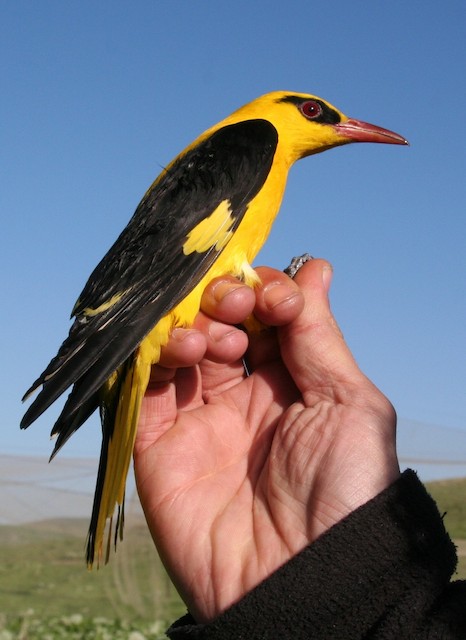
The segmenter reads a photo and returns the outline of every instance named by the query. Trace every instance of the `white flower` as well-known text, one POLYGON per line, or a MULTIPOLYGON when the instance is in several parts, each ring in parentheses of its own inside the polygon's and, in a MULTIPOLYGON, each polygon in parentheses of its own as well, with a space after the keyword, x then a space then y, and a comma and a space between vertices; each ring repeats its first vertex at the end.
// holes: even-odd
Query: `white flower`
POLYGON ((138 631, 132 631, 128 637, 128 640, 147 640, 145 636, 143 635, 138 631))
POLYGON ((78 625, 82 624, 83 620, 83 616, 79 613, 77 613, 70 615, 67 619, 67 624, 72 625, 78 625))

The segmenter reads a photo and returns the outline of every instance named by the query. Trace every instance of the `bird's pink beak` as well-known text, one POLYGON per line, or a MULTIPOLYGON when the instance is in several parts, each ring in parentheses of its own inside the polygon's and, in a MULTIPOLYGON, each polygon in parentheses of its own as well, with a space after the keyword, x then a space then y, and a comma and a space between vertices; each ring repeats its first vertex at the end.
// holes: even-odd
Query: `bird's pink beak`
POLYGON ((408 145, 409 143, 403 136, 386 129, 361 121, 354 119, 349 119, 343 122, 333 125, 338 134, 344 138, 349 142, 367 142, 393 144, 399 144, 408 145))

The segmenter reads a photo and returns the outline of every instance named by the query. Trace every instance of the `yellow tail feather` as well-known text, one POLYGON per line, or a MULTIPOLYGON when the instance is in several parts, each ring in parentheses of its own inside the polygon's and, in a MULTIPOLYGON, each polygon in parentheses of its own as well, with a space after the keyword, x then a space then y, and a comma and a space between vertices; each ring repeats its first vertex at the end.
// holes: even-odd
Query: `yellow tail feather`
POLYGON ((115 375, 122 380, 112 379, 105 388, 110 397, 105 400, 106 404, 117 403, 115 411, 110 411, 109 419, 103 419, 103 429, 111 429, 111 435, 103 439, 102 451, 93 517, 89 531, 87 553, 87 564, 90 569, 95 561, 99 566, 103 553, 103 544, 107 523, 109 519, 105 559, 106 563, 109 557, 112 535, 113 515, 118 505, 118 512, 115 528, 114 541, 115 547, 118 537, 123 537, 125 485, 135 440, 142 401, 150 377, 150 362, 144 361, 138 351, 124 367, 115 375))

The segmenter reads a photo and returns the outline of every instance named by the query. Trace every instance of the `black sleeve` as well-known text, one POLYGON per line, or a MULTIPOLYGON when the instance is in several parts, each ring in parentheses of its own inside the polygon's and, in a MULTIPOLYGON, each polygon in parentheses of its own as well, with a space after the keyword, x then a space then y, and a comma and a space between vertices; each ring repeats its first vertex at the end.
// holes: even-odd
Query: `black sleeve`
POLYGON ((446 532, 437 507, 413 471, 408 470, 390 487, 337 524, 221 615, 210 624, 197 624, 188 613, 168 630, 170 639, 249 640, 395 640, 466 639, 466 581, 449 582, 457 563, 455 547, 446 532))

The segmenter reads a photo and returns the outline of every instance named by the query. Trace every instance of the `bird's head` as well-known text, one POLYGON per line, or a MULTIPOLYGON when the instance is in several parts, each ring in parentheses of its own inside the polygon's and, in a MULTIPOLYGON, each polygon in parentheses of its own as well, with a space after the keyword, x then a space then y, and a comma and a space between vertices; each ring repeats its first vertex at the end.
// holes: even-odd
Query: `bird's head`
POLYGON ((287 157, 289 164, 301 158, 338 146, 354 142, 369 142, 408 145, 407 141, 403 136, 369 123, 350 118, 326 101, 313 95, 288 92, 273 92, 260 97, 241 108, 226 120, 241 120, 251 118, 262 118, 271 122, 278 131, 281 149, 287 157))

